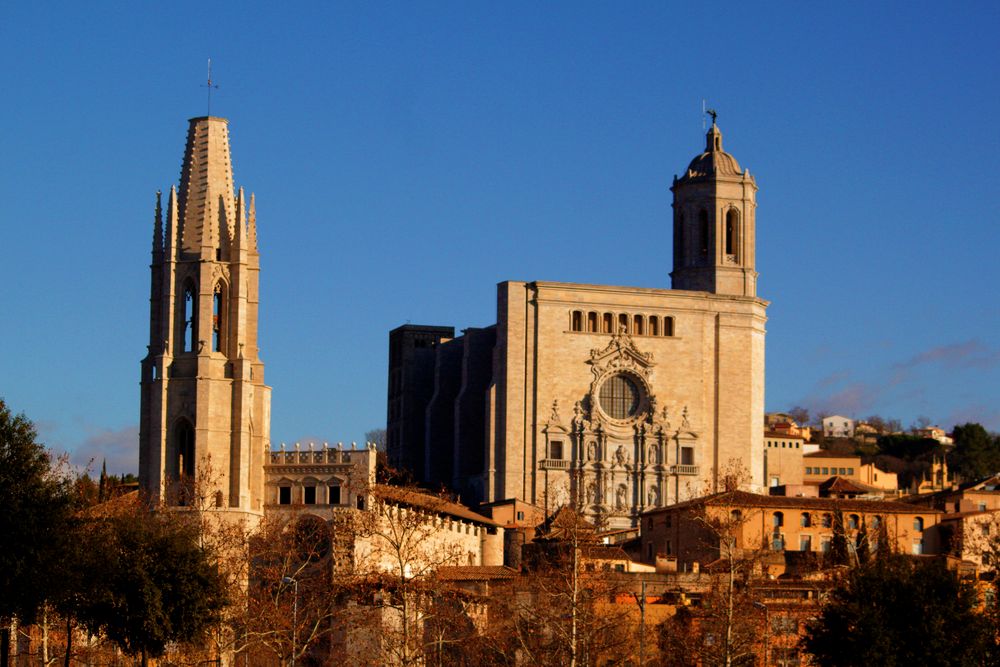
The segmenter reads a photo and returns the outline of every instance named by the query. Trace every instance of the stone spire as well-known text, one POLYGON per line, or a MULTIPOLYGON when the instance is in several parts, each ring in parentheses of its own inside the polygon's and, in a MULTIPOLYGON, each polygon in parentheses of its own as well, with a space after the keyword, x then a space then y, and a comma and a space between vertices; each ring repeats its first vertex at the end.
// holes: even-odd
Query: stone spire
POLYGON ((186 254, 206 255, 213 257, 224 235, 219 233, 221 227, 231 229, 233 225, 230 215, 235 210, 233 176, 228 135, 228 120, 216 117, 198 117, 190 120, 178 195, 180 206, 180 250, 186 254))
POLYGON ((255 198, 254 193, 251 193, 250 199, 249 210, 248 234, 249 236, 249 250, 254 251, 258 251, 257 242, 257 232, 255 212, 255 198))
POLYGON ((156 201, 154 219, 154 229, 152 247, 153 262, 156 263, 162 261, 163 253, 163 225, 162 206, 161 202, 162 196, 162 192, 158 190, 156 193, 156 201))

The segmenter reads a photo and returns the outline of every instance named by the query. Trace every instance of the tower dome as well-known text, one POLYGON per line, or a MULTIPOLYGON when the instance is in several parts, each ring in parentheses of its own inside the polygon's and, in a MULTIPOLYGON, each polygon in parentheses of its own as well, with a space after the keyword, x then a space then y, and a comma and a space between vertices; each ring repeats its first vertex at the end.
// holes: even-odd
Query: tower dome
POLYGON ((736 159, 722 149, 722 134, 717 125, 713 123, 706 135, 706 148, 704 152, 694 158, 690 163, 685 174, 678 180, 683 181, 712 176, 740 176, 742 172, 736 159))

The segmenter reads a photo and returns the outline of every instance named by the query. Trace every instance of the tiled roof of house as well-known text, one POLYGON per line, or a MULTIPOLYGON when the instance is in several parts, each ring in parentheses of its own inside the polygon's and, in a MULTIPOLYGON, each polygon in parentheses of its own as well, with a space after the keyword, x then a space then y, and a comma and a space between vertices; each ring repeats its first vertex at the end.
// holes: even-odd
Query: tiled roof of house
POLYGON ((445 581, 476 581, 509 580, 514 578, 518 573, 515 569, 504 566, 444 566, 438 568, 436 572, 438 579, 445 581))
POLYGON ((650 515, 674 510, 698 507, 707 505, 756 508, 824 510, 835 510, 868 512, 940 514, 940 510, 928 508, 916 508, 910 504, 893 501, 774 496, 767 496, 741 491, 731 491, 712 494, 673 505, 644 512, 643 515, 650 515))
POLYGON ((839 494, 846 493, 852 493, 860 495, 877 493, 881 495, 884 491, 876 488, 868 486, 838 475, 834 476, 818 484, 821 495, 833 493, 839 494))
POLYGON ((476 523, 497 527, 502 527, 500 524, 462 505, 441 497, 408 488, 377 484, 373 490, 375 494, 385 499, 440 514, 448 515, 476 523))
POLYGON ((841 459, 861 459, 861 457, 857 455, 847 454, 839 454, 825 450, 818 450, 820 451, 803 454, 804 458, 818 458, 841 459))

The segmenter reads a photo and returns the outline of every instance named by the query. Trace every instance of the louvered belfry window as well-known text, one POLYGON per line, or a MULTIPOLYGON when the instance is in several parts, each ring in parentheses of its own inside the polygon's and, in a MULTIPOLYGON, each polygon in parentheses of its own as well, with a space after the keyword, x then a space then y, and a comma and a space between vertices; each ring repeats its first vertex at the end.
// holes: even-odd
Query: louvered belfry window
POLYGON ((605 413, 614 419, 626 419, 636 414, 639 405, 640 393, 634 381, 624 375, 614 375, 603 383, 600 389, 599 396, 600 404, 605 413))

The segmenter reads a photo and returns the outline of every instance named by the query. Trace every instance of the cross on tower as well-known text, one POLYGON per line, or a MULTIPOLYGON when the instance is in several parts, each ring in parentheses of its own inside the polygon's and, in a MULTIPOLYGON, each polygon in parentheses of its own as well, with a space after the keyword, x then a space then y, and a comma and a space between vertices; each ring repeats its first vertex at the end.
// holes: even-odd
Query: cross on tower
POLYGON ((207 83, 202 86, 207 88, 207 116, 211 115, 210 111, 211 103, 211 93, 213 88, 218 90, 219 86, 217 84, 213 84, 211 73, 211 58, 209 58, 207 68, 207 83))

